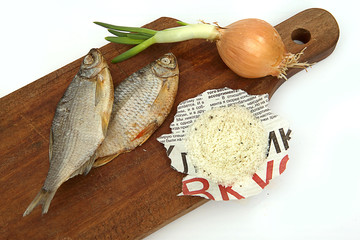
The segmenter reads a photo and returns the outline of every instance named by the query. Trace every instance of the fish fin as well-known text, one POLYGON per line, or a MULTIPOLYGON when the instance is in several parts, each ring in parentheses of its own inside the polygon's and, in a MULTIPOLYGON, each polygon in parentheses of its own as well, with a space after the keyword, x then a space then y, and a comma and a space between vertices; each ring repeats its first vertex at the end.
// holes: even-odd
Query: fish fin
POLYGON ((109 114, 106 114, 104 111, 101 115, 101 116, 102 131, 104 135, 105 137, 107 132, 109 121, 109 114))
MULTIPOLYGON (((168 102, 171 101, 173 102, 177 92, 178 78, 177 74, 176 76, 168 77, 167 80, 163 81, 163 83, 159 92, 152 105, 164 105, 164 103, 168 103, 166 104, 169 105, 168 102), (170 100, 170 96, 174 97, 173 98, 173 100, 170 100)), ((170 109, 166 110, 164 109, 161 111, 165 112, 170 111, 172 104, 172 102, 170 105, 170 109)))
POLYGON ((83 165, 83 169, 81 173, 81 174, 86 175, 88 174, 90 170, 91 170, 96 158, 96 154, 95 154, 83 165))
POLYGON ((96 160, 93 165, 93 167, 99 167, 104 165, 108 163, 118 156, 121 153, 117 153, 115 154, 103 157, 101 157, 97 159, 96 160))
POLYGON ((74 172, 72 174, 69 178, 71 178, 75 176, 80 174, 87 175, 90 171, 91 170, 93 165, 96 158, 96 153, 87 161, 78 169, 74 172))
POLYGON ((42 214, 46 214, 47 213, 51 202, 56 192, 56 190, 54 191, 48 191, 42 188, 31 203, 30 204, 26 210, 23 215, 23 217, 26 216, 31 213, 34 208, 40 204, 42 205, 42 214))
POLYGON ((144 136, 146 136, 146 137, 142 142, 140 145, 144 143, 152 134, 158 127, 157 121, 156 120, 152 122, 148 125, 142 130, 139 133, 135 138, 130 141, 134 141, 144 136))
POLYGON ((104 85, 104 81, 103 77, 99 74, 98 75, 96 81, 95 99, 95 106, 97 106, 100 101, 100 100, 103 96, 103 94, 104 88, 103 90, 104 85))

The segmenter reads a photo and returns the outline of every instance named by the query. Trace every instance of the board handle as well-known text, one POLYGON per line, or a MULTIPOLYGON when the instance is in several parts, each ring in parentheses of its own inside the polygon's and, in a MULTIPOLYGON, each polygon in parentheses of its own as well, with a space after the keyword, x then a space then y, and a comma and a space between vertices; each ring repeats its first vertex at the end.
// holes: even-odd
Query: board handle
MULTIPOLYGON (((324 9, 316 8, 312 8, 303 11, 275 26, 281 37, 285 45, 288 52, 296 54, 300 52, 305 48, 304 53, 298 61, 301 62, 315 63, 320 61, 329 56, 335 48, 339 38, 339 27, 337 22, 333 15, 324 9)), ((285 80, 270 76, 259 79, 260 82, 254 81, 254 83, 249 85, 246 91, 251 94, 261 94, 268 93, 270 98, 285 80)), ((287 71, 287 79, 303 69, 296 68, 292 68, 287 71)))

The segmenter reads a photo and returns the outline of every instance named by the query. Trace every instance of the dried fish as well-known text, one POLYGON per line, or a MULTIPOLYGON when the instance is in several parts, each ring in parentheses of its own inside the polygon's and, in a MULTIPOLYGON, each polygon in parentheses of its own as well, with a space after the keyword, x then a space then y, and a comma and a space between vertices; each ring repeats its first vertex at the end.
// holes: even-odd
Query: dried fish
POLYGON ((70 84, 57 106, 50 133, 50 140, 49 155, 50 165, 47 177, 42 188, 35 198, 26 210, 22 216, 28 215, 37 205, 42 204, 42 214, 47 213, 50 203, 59 187, 70 178, 79 174, 87 174, 91 169, 95 159, 94 153, 104 139, 106 134, 111 113, 114 96, 113 83, 107 63, 101 53, 98 49, 92 49, 85 57, 79 71, 70 84))
POLYGON ((98 158, 93 165, 97 167, 107 163, 120 154, 132 150, 146 141, 163 122, 171 110, 178 88, 178 82, 179 72, 176 58, 172 53, 168 53, 133 74, 119 84, 116 88, 114 94, 114 103, 109 125, 108 134, 96 153, 98 158))

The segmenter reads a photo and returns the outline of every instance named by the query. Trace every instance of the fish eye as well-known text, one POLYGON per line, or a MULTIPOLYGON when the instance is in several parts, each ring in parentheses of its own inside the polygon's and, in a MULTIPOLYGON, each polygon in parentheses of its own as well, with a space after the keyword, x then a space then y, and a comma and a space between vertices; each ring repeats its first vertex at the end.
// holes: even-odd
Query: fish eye
POLYGON ((169 58, 165 57, 166 58, 162 58, 161 61, 163 64, 170 64, 170 62, 171 62, 169 58))
POLYGON ((87 54, 89 55, 86 55, 83 61, 85 65, 91 65, 94 61, 94 59, 92 55, 91 54, 87 54))

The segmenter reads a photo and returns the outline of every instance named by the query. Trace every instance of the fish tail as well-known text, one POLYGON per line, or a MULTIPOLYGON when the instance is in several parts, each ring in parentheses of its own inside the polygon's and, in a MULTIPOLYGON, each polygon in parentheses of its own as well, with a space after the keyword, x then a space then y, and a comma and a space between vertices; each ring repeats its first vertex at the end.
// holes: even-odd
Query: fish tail
POLYGON ((30 204, 24 213, 23 216, 26 216, 31 213, 33 209, 37 206, 41 204, 42 206, 42 214, 46 214, 48 211, 51 201, 52 200, 54 196, 56 191, 48 191, 44 189, 41 189, 34 199, 30 204))

